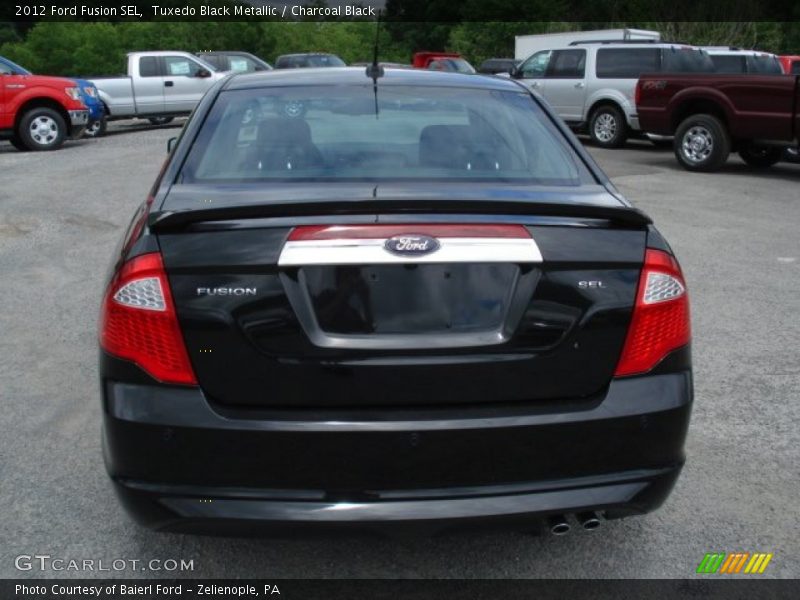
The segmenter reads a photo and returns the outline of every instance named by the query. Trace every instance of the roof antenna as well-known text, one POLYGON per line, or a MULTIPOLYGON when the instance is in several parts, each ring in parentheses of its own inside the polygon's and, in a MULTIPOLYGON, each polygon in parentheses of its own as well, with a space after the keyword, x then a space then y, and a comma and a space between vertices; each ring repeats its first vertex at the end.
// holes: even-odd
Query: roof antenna
POLYGON ((377 85, 377 79, 384 75, 384 71, 383 67, 379 65, 378 59, 379 51, 379 39, 382 9, 377 11, 376 30, 373 54, 373 61, 366 69, 366 75, 371 78, 377 85))
POLYGON ((376 24, 376 31, 373 56, 373 61, 366 69, 366 75, 373 79, 373 89, 376 121, 379 117, 379 112, 377 88, 377 80, 384 75, 384 68, 378 63, 379 46, 380 22, 382 10, 378 10, 376 24))

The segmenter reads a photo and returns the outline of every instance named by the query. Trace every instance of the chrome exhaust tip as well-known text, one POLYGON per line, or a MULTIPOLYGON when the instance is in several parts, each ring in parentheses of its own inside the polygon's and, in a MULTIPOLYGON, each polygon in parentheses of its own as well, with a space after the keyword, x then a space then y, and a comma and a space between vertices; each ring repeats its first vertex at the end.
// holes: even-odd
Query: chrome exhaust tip
POLYGON ((597 529, 600 525, 600 519, 596 512, 590 511, 585 512, 577 514, 577 520, 585 530, 592 530, 597 529))
POLYGON ((563 515, 556 515, 548 518, 548 524, 550 531, 553 535, 559 536, 567 534, 570 530, 570 526, 563 515))

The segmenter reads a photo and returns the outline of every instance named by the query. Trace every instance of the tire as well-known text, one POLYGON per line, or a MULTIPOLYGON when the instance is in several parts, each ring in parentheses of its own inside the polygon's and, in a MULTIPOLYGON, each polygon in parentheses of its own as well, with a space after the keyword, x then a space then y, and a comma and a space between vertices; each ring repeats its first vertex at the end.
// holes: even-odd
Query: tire
POLYGON ((595 145, 605 148, 618 148, 624 145, 628 137, 629 131, 625 116, 619 108, 613 105, 603 105, 596 109, 592 114, 589 121, 589 135, 595 145))
POLYGON ((759 146, 751 144, 745 144, 738 152, 743 161, 749 165, 756 168, 767 168, 772 166, 778 162, 783 158, 783 149, 779 148, 763 146, 759 146))
POLYGON ((9 139, 9 141, 16 149, 20 151, 25 152, 29 151, 29 148, 23 144, 21 140, 15 136, 14 136, 9 139))
POLYGON ((174 117, 154 117, 148 119, 151 124, 156 125, 165 125, 173 121, 174 117))
POLYGON ((84 135, 91 138, 97 138, 101 137, 105 134, 107 127, 107 121, 104 115, 101 119, 95 122, 85 130, 84 135))
POLYGON ((66 137, 67 127, 63 118, 57 111, 44 107, 38 107, 30 110, 23 115, 19 123, 16 137, 24 147, 30 150, 39 151, 48 151, 57 149, 62 145, 66 137))
POLYGON ((686 118, 679 126, 675 135, 674 146, 674 153, 681 166, 690 171, 709 172, 718 170, 727 160, 730 153, 731 145, 730 137, 724 125, 717 117, 706 114, 697 114, 686 118))

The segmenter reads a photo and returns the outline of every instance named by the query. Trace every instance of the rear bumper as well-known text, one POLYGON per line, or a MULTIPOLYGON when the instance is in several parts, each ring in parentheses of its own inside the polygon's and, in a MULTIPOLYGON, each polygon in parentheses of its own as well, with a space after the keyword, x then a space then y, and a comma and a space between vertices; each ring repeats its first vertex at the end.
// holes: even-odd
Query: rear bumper
POLYGON ((681 373, 614 380, 602 397, 564 403, 560 412, 548 407, 387 411, 357 414, 224 413, 210 404, 199 390, 106 383, 105 389, 104 447, 107 467, 123 504, 138 522, 152 528, 176 531, 214 532, 340 528, 392 531, 417 527, 429 532, 475 524, 534 528, 547 515, 595 510, 610 518, 646 513, 661 505, 674 485, 684 461, 683 448, 692 402, 691 373, 681 373))

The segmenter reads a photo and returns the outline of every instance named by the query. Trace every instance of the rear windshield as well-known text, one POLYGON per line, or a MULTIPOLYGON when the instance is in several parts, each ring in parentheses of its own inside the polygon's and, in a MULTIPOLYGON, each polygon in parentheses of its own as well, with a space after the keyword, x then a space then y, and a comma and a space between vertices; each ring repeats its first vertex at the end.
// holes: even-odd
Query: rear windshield
POLYGON ((296 87, 235 90, 220 93, 188 155, 179 179, 184 183, 233 182, 274 180, 455 180, 500 181, 546 185, 574 185, 593 180, 564 137, 528 93, 477 89, 379 85, 375 91, 370 80, 368 85, 296 87))

